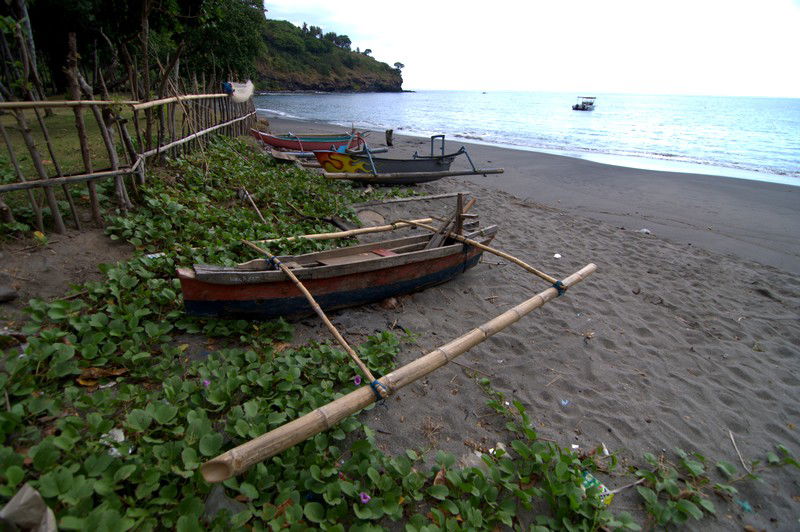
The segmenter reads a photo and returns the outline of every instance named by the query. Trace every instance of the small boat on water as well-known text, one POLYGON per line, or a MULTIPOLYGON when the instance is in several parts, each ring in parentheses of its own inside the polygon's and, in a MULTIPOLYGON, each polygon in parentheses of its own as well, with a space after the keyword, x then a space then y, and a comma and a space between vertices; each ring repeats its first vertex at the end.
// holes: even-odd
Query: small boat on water
POLYGON ((281 149, 303 152, 309 152, 319 150, 327 150, 343 148, 348 149, 359 149, 363 147, 364 143, 363 137, 358 133, 334 135, 297 135, 290 133, 282 135, 273 135, 253 129, 251 129, 251 135, 257 139, 273 147, 281 149))
MULTIPOLYGON (((440 235, 423 234, 301 255, 277 257, 295 274, 324 310, 328 310, 365 304, 413 292, 448 281, 477 264, 483 251, 475 246, 460 243, 448 238, 441 246, 428 247, 430 241, 440 235)), ((263 257, 232 267, 196 265, 192 268, 179 268, 177 272, 182 288, 186 313, 197 316, 261 318, 266 319, 313 314, 313 310, 306 298, 288 276, 263 257)), ((463 235, 487 246, 494 237, 497 229, 495 225, 463 235)))
POLYGON ((578 96, 576 104, 572 106, 572 110, 586 111, 590 111, 594 110, 596 97, 590 96, 578 96))

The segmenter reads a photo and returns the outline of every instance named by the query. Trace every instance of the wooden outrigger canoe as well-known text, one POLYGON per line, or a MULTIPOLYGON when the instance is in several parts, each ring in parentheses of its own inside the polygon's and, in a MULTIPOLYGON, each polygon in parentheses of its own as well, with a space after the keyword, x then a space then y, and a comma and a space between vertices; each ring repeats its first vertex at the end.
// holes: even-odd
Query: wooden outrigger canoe
POLYGON ((444 177, 462 175, 482 175, 503 173, 503 169, 477 169, 464 146, 457 151, 446 155, 444 135, 433 135, 431 139, 431 155, 420 155, 415 153, 411 159, 395 159, 374 157, 371 150, 365 145, 363 153, 342 153, 331 150, 314 151, 314 154, 328 179, 346 179, 368 184, 383 185, 410 185, 434 181, 444 177), (465 154, 472 170, 462 170, 450 171, 451 164, 461 154, 465 154), (440 153, 434 153, 435 139, 441 139, 440 153))
MULTIPOLYGON (((428 242, 437 235, 424 234, 302 255, 277 257, 281 262, 290 268, 325 311, 380 301, 389 297, 406 294, 448 281, 477 264, 483 250, 451 240, 442 246, 425 249, 428 242)), ((180 268, 177 272, 182 288, 186 313, 197 316, 271 318, 311 314, 313 310, 301 292, 283 272, 273 268, 267 259, 256 259, 234 267, 196 265, 192 268, 180 268)), ((497 230, 495 225, 466 235, 485 245, 491 242, 497 230)))
POLYGON ((282 135, 273 135, 253 129, 251 129, 251 135, 257 139, 267 144, 276 148, 305 152, 309 152, 319 150, 327 150, 339 148, 357 149, 363 146, 364 141, 359 133, 352 134, 328 135, 296 135, 291 133, 282 135))

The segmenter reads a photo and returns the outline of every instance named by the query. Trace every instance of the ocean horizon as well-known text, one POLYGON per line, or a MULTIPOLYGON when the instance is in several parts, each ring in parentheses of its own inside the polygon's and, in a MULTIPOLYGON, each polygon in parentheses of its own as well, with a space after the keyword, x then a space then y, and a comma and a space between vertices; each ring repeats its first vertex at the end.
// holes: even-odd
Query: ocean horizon
POLYGON ((323 122, 370 131, 392 129, 398 134, 423 137, 444 133, 448 139, 575 157, 608 164, 653 170, 705 174, 800 186, 800 98, 618 94, 596 94, 596 108, 592 111, 573 111, 578 94, 549 92, 420 90, 400 93, 267 93, 253 97, 261 115, 323 122))

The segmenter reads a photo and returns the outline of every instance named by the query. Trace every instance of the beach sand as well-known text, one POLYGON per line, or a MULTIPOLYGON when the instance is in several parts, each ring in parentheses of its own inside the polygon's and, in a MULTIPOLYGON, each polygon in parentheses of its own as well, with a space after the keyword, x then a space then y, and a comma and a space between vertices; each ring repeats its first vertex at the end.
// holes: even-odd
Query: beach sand
MULTIPOLYGON (((715 481, 721 480, 713 465, 720 459, 742 468, 728 433, 732 432, 745 460, 761 459, 779 443, 800 454, 800 277, 800 188, 726 178, 630 169, 534 152, 469 144, 470 153, 478 166, 505 167, 504 175, 449 178, 415 188, 421 193, 434 194, 465 190, 479 200, 473 210, 484 224, 500 226, 494 245, 559 278, 593 262, 599 270, 563 296, 527 316, 423 380, 406 387, 385 403, 359 415, 376 430, 379 444, 388 454, 413 449, 425 452, 429 464, 436 448, 455 454, 465 466, 480 463, 474 451, 510 444, 503 419, 486 406, 488 398, 476 380, 487 376, 496 390, 526 406, 540 437, 587 451, 603 444, 621 459, 615 474, 600 477, 612 489, 634 481, 628 466, 645 467, 644 452, 678 463, 674 448, 704 454, 715 481)), ((406 339, 398 367, 444 344, 546 288, 547 284, 507 261, 486 253, 479 265, 453 281, 400 299, 395 305, 378 304, 332 312, 331 319, 354 345, 380 330, 393 329, 406 339)), ((131 248, 112 244, 98 230, 95 234, 58 236, 47 249, 4 249, 3 268, 21 297, 2 310, 15 320, 28 298, 64 295, 69 285, 97 275, 94 265, 127 257, 131 248), (59 252, 86 248, 93 252, 67 265, 59 252), (54 280, 48 284, 34 283, 43 273, 54 280)), ((797 470, 782 468, 763 473, 764 482, 739 482, 737 500, 748 502, 754 512, 746 512, 741 504, 711 495, 719 517, 689 524, 697 529, 728 530, 750 525, 760 530, 798 529, 800 486, 797 470)), ((443 200, 406 202, 364 208, 373 223, 434 213, 447 216, 454 209, 454 198, 443 200)), ((318 319, 296 320, 294 344, 331 338, 318 319)), ((336 132, 343 128, 324 124, 270 119, 273 132, 336 132)), ((634 488, 615 497, 611 510, 632 512, 643 525, 647 519, 634 488)), ((429 150, 427 139, 396 135, 391 157, 429 150)), ((384 144, 382 131, 369 134, 374 147, 384 144)), ((448 141, 449 152, 464 143, 448 141)))
MULTIPOLYGON (((485 405, 487 398, 474 377, 489 376, 494 388, 525 405, 540 436, 585 451, 602 444, 621 458, 622 466, 604 481, 612 488, 635 480, 626 470, 627 465, 645 466, 642 454, 649 452, 677 463, 676 448, 705 455, 710 470, 719 459, 742 467, 729 435, 730 430, 745 460, 761 459, 779 443, 799 454, 800 375, 800 188, 727 178, 630 169, 559 156, 469 144, 470 153, 478 166, 505 167, 505 175, 448 178, 415 188, 429 194, 466 190, 479 200, 473 210, 484 224, 500 225, 494 245, 560 278, 593 261, 599 271, 569 292, 468 352, 455 363, 402 390, 395 398, 361 415, 376 430, 382 447, 393 454, 407 448, 447 450, 474 464, 473 448, 509 444, 500 419, 485 405)), ((484 254, 482 263, 453 281, 401 299, 395 309, 374 305, 332 313, 333 321, 353 342, 388 326, 412 331, 417 342, 403 350, 398 363, 406 363, 481 324, 547 287, 546 283, 494 255, 484 254)), ((746 512, 741 504, 712 495, 719 516, 692 527, 725 530, 749 525, 770 530, 797 529, 800 507, 797 469, 766 470, 763 482, 741 481, 736 499, 749 503, 754 511, 746 512)), ((423 214, 452 212, 453 198, 367 207, 388 221, 423 214)), ((341 131, 337 126, 269 119, 273 133, 341 131)), ((428 149, 428 139, 396 136, 390 157, 428 149)), ((645 517, 634 489, 615 498, 612 509, 645 517)), ((327 338, 323 327, 310 319, 297 324, 298 338, 327 338)), ((383 133, 371 133, 372 146, 383 144, 383 133)), ((457 148, 462 142, 448 142, 448 148, 457 148)))

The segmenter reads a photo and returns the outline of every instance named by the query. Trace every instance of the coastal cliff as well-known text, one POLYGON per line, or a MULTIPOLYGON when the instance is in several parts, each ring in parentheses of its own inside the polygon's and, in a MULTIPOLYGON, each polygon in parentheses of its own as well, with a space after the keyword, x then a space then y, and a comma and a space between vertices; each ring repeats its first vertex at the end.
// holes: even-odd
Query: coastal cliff
POLYGON ((256 62, 256 82, 259 89, 266 90, 366 91, 391 92, 402 92, 402 78, 401 71, 371 57, 371 50, 351 50, 349 37, 331 32, 323 34, 321 29, 313 26, 300 28, 287 21, 266 20, 264 35, 267 50, 256 62))

